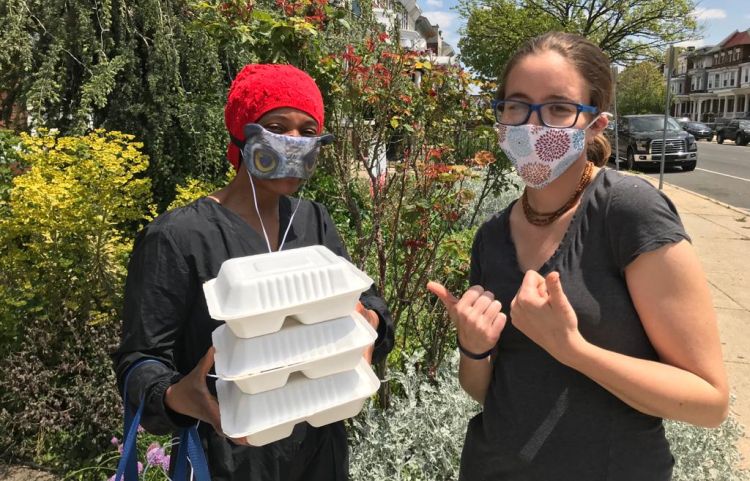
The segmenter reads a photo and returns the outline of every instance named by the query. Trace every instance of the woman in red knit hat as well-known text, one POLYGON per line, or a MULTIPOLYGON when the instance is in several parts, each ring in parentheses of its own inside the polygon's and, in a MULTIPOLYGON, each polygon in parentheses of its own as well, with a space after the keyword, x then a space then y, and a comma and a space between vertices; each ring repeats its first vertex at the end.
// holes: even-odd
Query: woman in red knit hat
MULTIPOLYGON (((321 135, 324 121, 323 97, 311 76, 290 65, 252 65, 245 66, 232 83, 225 109, 225 122, 231 140, 226 155, 238 173, 228 186, 190 204, 159 216, 138 235, 129 264, 125 295, 122 342, 113 357, 120 391, 127 373, 129 400, 146 400, 141 424, 150 432, 158 434, 173 432, 200 421, 199 429, 213 480, 283 481, 348 480, 348 452, 343 422, 316 428, 304 423, 298 424, 290 437, 261 447, 245 446, 241 440, 229 440, 221 434, 219 409, 208 374, 213 364, 211 333, 221 323, 210 318, 202 288, 204 282, 216 277, 222 263, 227 259, 310 245, 324 245, 341 256, 347 255, 331 217, 321 204, 292 197, 313 173, 319 149, 331 140, 331 136, 321 135), (158 361, 138 365, 144 358, 158 361)), ((363 294, 357 308, 376 329, 379 336, 365 356, 374 363, 383 358, 393 346, 393 327, 388 309, 373 288, 363 294)))

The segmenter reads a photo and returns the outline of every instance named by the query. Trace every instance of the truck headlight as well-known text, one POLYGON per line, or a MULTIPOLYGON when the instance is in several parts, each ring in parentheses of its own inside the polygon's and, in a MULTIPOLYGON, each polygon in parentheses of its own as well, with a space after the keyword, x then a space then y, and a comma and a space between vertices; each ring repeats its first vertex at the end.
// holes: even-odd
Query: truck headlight
POLYGON ((636 140, 636 147, 639 152, 648 152, 648 141, 646 140, 636 140))
POLYGON ((697 150, 697 144, 693 135, 688 135, 687 140, 687 147, 688 151, 693 151, 697 150))

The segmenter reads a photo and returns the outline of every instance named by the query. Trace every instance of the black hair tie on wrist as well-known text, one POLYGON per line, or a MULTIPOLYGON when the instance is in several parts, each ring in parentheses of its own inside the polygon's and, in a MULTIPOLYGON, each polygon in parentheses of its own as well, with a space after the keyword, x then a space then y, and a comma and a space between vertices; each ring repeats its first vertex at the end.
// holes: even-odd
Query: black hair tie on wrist
POLYGON ((495 351, 496 347, 494 347, 485 352, 478 354, 472 352, 465 349, 461 344, 457 333, 456 335, 456 343, 459 350, 462 354, 471 359, 476 360, 483 360, 489 356, 495 351))

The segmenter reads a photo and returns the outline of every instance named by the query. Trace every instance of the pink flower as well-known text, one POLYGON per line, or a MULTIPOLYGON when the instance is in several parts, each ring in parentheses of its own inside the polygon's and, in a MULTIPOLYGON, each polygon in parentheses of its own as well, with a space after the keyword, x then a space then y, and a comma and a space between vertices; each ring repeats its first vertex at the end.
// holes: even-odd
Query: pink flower
POLYGON ((146 455, 147 463, 152 466, 156 466, 161 467, 164 471, 168 471, 170 462, 170 455, 166 455, 164 449, 157 444, 159 443, 153 443, 147 451, 146 455))
POLYGON ((113 436, 110 442, 114 446, 119 446, 119 440, 118 438, 113 436))

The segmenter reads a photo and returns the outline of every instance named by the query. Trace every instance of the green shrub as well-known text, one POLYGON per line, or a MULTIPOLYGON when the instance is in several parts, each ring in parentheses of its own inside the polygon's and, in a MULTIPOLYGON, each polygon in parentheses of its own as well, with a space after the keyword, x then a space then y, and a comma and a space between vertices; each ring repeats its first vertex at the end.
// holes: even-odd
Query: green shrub
POLYGON ((143 213, 149 211, 150 181, 142 175, 149 162, 131 136, 113 132, 97 131, 83 137, 63 137, 46 131, 34 136, 22 134, 19 153, 28 170, 12 178, 12 191, 0 210, 0 328, 4 338, 0 367, 0 451, 10 456, 62 469, 96 455, 105 447, 121 416, 109 356, 117 341, 118 317, 127 260, 135 230, 146 220, 143 213))
POLYGON ((21 172, 23 168, 23 164, 18 151, 20 142, 20 138, 10 131, 4 130, 0 130, 0 200, 7 200, 11 187, 13 177, 21 172))

